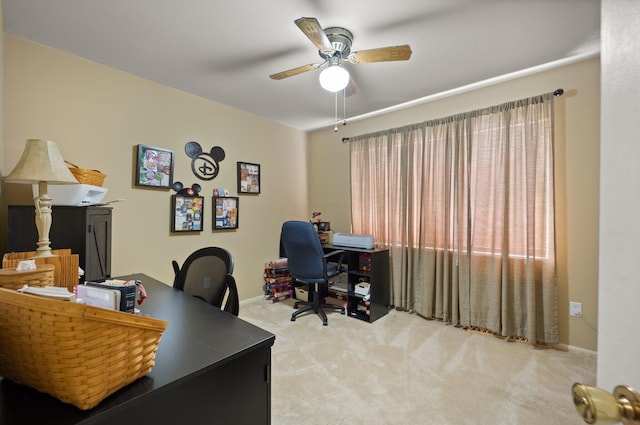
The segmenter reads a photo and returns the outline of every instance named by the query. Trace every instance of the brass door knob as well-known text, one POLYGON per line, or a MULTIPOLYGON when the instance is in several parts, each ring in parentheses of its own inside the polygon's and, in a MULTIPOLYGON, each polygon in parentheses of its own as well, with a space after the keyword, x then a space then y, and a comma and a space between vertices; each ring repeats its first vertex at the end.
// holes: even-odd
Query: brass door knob
POLYGON ((613 395, 599 388, 577 383, 572 386, 573 401, 577 411, 586 423, 591 424, 600 424, 613 423, 621 421, 625 425, 640 424, 640 395, 630 387, 626 386, 619 386, 615 388, 613 395))

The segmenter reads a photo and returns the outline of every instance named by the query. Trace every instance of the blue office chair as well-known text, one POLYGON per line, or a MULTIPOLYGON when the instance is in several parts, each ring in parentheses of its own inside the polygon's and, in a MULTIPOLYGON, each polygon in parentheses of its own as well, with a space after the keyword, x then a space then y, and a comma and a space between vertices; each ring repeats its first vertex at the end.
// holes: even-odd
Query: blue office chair
POLYGON ((175 260, 171 262, 175 273, 173 287, 203 300, 236 316, 239 314, 239 299, 237 287, 233 274, 234 262, 231 253, 224 248, 216 247, 206 247, 197 250, 188 256, 181 268, 175 260))
POLYGON ((297 316, 308 311, 312 311, 321 316, 325 327, 328 321, 324 309, 336 309, 345 315, 345 307, 337 305, 321 303, 321 289, 326 292, 329 280, 345 270, 342 266, 345 252, 341 250, 336 250, 326 254, 324 253, 316 230, 310 222, 304 221, 288 221, 283 224, 281 234, 281 242, 287 261, 288 268, 291 275, 296 281, 307 285, 309 296, 309 302, 297 300, 294 305, 295 311, 291 317, 291 321, 295 321, 297 316), (337 262, 331 262, 328 260, 337 258, 337 262), (301 304, 303 308, 298 309, 301 304))

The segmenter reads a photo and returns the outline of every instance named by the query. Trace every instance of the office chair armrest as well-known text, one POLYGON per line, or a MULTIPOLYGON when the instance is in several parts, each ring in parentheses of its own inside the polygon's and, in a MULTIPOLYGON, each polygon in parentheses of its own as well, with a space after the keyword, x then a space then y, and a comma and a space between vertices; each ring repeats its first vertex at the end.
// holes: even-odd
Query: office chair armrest
POLYGON ((224 311, 226 311, 238 317, 239 311, 239 296, 235 278, 228 272, 225 277, 225 281, 228 288, 228 297, 224 307, 224 311))
POLYGON ((336 263, 338 264, 337 269, 339 273, 346 271, 347 269, 342 266, 347 251, 341 250, 335 250, 323 255, 324 276, 327 276, 327 264, 330 258, 335 257, 339 255, 338 261, 336 263))
POLYGON ((174 278, 173 287, 175 288, 177 283, 178 275, 180 271, 180 268, 178 262, 175 260, 172 261, 172 265, 174 272, 174 278))
POLYGON ((328 259, 339 254, 341 254, 342 258, 345 255, 346 251, 342 250, 335 250, 333 251, 332 251, 323 255, 323 259, 328 259))

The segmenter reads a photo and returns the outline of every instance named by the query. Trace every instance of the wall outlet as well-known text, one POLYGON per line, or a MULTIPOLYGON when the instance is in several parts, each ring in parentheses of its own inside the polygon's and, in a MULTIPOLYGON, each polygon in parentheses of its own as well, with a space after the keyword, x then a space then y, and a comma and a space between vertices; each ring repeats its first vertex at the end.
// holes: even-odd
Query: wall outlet
POLYGON ((582 317, 582 303, 578 302, 570 302, 570 316, 578 317, 582 317))

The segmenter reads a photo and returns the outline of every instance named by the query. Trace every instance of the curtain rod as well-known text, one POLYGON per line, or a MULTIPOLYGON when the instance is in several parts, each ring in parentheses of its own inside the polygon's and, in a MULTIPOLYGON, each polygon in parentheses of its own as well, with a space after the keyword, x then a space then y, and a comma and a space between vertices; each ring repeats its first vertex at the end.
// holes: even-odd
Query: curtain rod
MULTIPOLYGON (((562 96, 564 93, 564 89, 562 88, 557 88, 553 93, 554 96, 557 97, 562 96)), ((340 140, 344 143, 348 142, 351 139, 348 137, 344 137, 340 140)))

